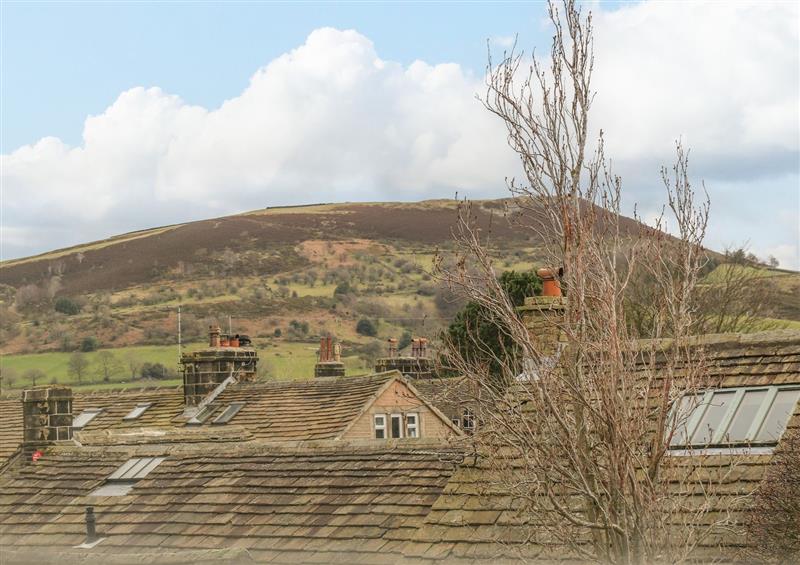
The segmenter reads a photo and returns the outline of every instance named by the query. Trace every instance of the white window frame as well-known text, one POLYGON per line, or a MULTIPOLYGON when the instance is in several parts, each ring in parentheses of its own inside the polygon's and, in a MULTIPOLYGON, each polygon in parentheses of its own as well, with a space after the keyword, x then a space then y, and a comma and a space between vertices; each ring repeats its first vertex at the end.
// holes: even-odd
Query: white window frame
POLYGON ((237 402, 231 402, 212 422, 213 425, 224 425, 231 421, 241 410, 247 403, 243 401, 239 401, 237 402))
MULTIPOLYGON (((729 448, 747 446, 775 446, 785 431, 785 426, 776 441, 759 441, 755 439, 763 426, 776 398, 777 394, 782 391, 793 390, 800 390, 800 385, 771 385, 769 386, 753 386, 722 388, 709 390, 693 395, 701 397, 685 424, 686 443, 671 443, 669 448, 676 452, 684 452, 691 449, 716 448, 729 448), (734 395, 708 445, 692 443, 692 439, 705 418, 706 413, 716 393, 730 393, 731 391, 734 395), (766 391, 766 395, 754 415, 744 439, 727 440, 726 435, 731 424, 746 393, 760 391, 766 391)), ((673 410, 680 406, 681 398, 675 402, 673 410)), ((678 433, 677 428, 673 433, 678 433)))
POLYGON ((472 411, 467 408, 463 411, 462 420, 463 423, 461 427, 465 433, 474 433, 476 426, 476 416, 472 411))
POLYGON ((153 406, 154 402, 145 402, 143 403, 138 403, 127 415, 123 417, 123 421, 130 421, 139 419, 143 414, 146 411, 153 406))
POLYGON ((387 439, 388 436, 387 431, 387 419, 386 414, 373 414, 373 435, 374 439, 387 439), (378 433, 379 431, 383 433, 383 437, 378 437, 378 433), (379 425, 379 418, 382 421, 379 425))
POLYGON ((406 424, 406 437, 411 438, 418 438, 421 436, 420 431, 420 414, 416 412, 411 412, 405 414, 406 424), (413 425, 409 420, 409 418, 413 418, 414 422, 413 425))
POLYGON ((404 421, 402 413, 391 413, 389 420, 389 436, 391 436, 391 439, 402 439, 404 436, 404 421), (393 434, 393 423, 396 419, 399 421, 398 430, 400 435, 396 437, 393 434))
POLYGON ((78 416, 73 418, 72 427, 75 430, 80 431, 90 423, 100 414, 105 410, 101 408, 87 408, 82 411, 78 416), (76 421, 80 423, 76 424, 76 421))

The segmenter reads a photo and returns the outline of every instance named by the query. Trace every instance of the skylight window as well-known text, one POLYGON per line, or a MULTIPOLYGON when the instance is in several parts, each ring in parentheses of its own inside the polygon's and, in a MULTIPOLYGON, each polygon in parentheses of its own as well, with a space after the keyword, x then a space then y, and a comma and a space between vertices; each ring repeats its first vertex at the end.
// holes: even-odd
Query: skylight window
POLYGON ((125 416, 123 418, 124 421, 136 420, 149 408, 154 404, 149 402, 147 403, 140 403, 134 408, 125 416))
POLYGON ((165 457, 139 457, 129 459, 108 477, 105 484, 101 486, 90 494, 90 496, 123 496, 129 493, 132 489, 136 482, 144 478, 166 459, 165 457))
POLYGON ((188 420, 187 424, 192 425, 197 425, 205 423, 218 408, 219 407, 215 405, 209 404, 204 407, 192 418, 188 420))
POLYGON ((675 415, 677 426, 669 447, 680 449, 688 447, 726 447, 746 445, 767 446, 776 444, 782 435, 800 397, 800 386, 781 387, 771 386, 767 387, 747 387, 711 390, 702 394, 685 396, 680 401, 675 415))
POLYGON ((213 420, 212 424, 226 424, 243 408, 246 403, 244 402, 232 402, 224 411, 213 420))
POLYGON ((81 430, 87 425, 98 415, 103 412, 103 409, 97 408, 89 408, 83 411, 77 417, 73 418, 72 426, 74 430, 81 430))

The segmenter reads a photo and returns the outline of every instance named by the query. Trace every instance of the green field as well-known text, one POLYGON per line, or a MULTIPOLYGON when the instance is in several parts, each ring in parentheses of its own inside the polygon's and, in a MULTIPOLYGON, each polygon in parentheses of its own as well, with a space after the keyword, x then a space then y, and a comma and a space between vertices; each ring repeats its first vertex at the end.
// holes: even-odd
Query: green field
MULTIPOLYGON (((37 378, 36 385, 53 384, 64 384, 85 390, 94 389, 148 386, 175 386, 181 383, 180 377, 157 380, 134 379, 131 375, 130 363, 139 364, 146 362, 159 363, 177 372, 179 367, 176 346, 167 346, 139 346, 104 350, 113 354, 118 366, 113 371, 108 382, 104 382, 98 361, 101 350, 84 354, 89 362, 89 368, 79 384, 75 376, 69 374, 68 366, 71 353, 56 352, 36 354, 5 355, 0 358, 0 370, 3 376, 2 391, 29 387, 34 384, 29 371, 38 370, 45 374, 37 378)), ((260 345, 258 350, 261 367, 259 373, 262 378, 279 379, 301 379, 312 378, 316 359, 316 344, 308 343, 277 342, 260 345)), ((348 375, 364 374, 370 371, 357 356, 343 357, 348 375)), ((200 349, 205 344, 194 343, 184 346, 184 352, 200 349)))

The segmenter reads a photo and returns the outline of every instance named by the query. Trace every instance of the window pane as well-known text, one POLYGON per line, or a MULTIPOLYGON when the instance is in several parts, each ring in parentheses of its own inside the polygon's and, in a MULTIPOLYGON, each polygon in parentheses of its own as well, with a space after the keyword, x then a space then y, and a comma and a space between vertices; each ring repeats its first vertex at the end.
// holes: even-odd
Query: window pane
POLYGON ((244 407, 245 403, 243 402, 233 402, 218 416, 214 419, 213 424, 224 424, 229 422, 233 417, 237 415, 240 410, 244 407))
POLYGON ((127 414, 122 420, 134 420, 139 418, 153 403, 140 403, 127 414))
POLYGON ((411 413, 406 415, 406 419, 407 431, 406 435, 410 438, 414 438, 418 437, 418 424, 417 426, 418 417, 416 413, 411 413))
POLYGON ((705 445, 711 442, 714 434, 728 409, 735 395, 735 391, 715 392, 692 438, 692 445, 705 445))
POLYGON ((773 441, 777 442, 780 438, 784 430, 788 420, 794 412, 797 401, 800 394, 800 390, 782 390, 777 392, 775 399, 756 437, 756 441, 773 441))
POLYGON ((401 417, 392 415, 391 420, 391 438, 398 438, 402 437, 401 432, 401 417))
POLYGON ((726 441, 733 442, 744 442, 748 440, 747 433, 753 423, 755 417, 768 392, 767 390, 758 390, 754 391, 747 391, 744 395, 733 419, 726 433, 726 441))
POLYGON ((96 409, 93 408, 84 410, 81 414, 74 418, 73 423, 73 428, 80 429, 84 427, 90 423, 96 416, 102 412, 102 409, 96 409))
POLYGON ((690 418, 699 405, 703 395, 687 395, 682 397, 677 405, 677 411, 674 422, 675 429, 670 444, 672 446, 685 446, 687 443, 687 427, 690 418))

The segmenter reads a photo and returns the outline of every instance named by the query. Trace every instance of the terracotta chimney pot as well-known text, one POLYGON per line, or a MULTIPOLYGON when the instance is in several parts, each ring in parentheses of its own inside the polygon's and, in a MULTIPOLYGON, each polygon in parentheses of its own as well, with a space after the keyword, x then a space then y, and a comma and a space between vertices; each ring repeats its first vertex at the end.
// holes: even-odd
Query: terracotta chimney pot
POLYGON ((556 278, 555 274, 551 268, 539 268, 536 274, 543 280, 543 287, 542 296, 555 297, 560 297, 562 294, 559 281, 556 278))

